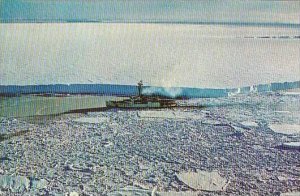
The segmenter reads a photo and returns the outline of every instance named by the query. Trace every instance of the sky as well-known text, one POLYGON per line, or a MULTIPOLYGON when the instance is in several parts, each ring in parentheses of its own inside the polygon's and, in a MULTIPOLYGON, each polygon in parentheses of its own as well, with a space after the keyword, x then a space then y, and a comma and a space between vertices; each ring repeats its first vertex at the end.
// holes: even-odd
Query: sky
POLYGON ((300 24, 300 1, 222 1, 218 0, 200 1, 188 0, 190 1, 178 0, 120 0, 25 0, 0 0, 0 21, 5 22, 20 22, 24 21, 39 22, 66 22, 71 21, 80 22, 84 21, 117 22, 182 22, 193 23, 197 22, 234 23, 273 23, 296 24, 300 24))

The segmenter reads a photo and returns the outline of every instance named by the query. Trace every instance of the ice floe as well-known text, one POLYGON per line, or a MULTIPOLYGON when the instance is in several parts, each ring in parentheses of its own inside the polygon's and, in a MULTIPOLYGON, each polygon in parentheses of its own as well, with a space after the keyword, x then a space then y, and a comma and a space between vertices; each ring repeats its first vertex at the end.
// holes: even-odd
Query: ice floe
POLYGON ((190 187, 194 189, 200 190, 215 191, 223 191, 227 183, 227 180, 219 175, 218 172, 214 171, 210 172, 204 171, 198 171, 196 172, 190 172, 180 173, 176 175, 178 179, 190 187))
POLYGON ((300 125, 294 124, 270 124, 269 127, 271 129, 275 132, 277 133, 288 134, 286 135, 300 134, 300 125))
POLYGON ((282 94, 287 95, 295 95, 293 96, 297 95, 300 95, 300 92, 285 92, 282 94))
POLYGON ((163 196, 196 196, 200 195, 200 192, 186 191, 179 192, 171 191, 169 192, 162 192, 158 193, 158 195, 163 196))
POLYGON ((245 122, 241 122, 241 124, 247 127, 258 127, 259 126, 256 122, 250 121, 243 121, 245 122))
POLYGON ((281 193, 280 196, 299 196, 300 194, 300 192, 289 192, 285 193, 281 193))
POLYGON ((29 189, 30 187, 30 181, 27 177, 21 176, 14 176, 2 175, 4 176, 0 176, 0 189, 10 189, 11 192, 24 192, 24 191, 29 189))
POLYGON ((218 125, 222 124, 220 121, 211 119, 206 119, 202 121, 201 120, 202 124, 218 125))
POLYGON ((275 111, 275 113, 277 113, 288 114, 292 112, 288 111, 275 111))
POLYGON ((72 196, 79 196, 79 193, 72 191, 74 192, 71 192, 67 195, 72 196))
POLYGON ((172 111, 139 111, 138 114, 139 117, 142 118, 154 118, 171 119, 192 119, 196 120, 201 119, 204 117, 202 114, 195 114, 191 112, 186 112, 176 111, 178 112, 172 111))
MULTIPOLYGON (((136 187, 129 186, 125 187, 120 189, 120 190, 109 193, 108 196, 121 196, 138 195, 152 195, 152 191, 150 190, 140 188, 136 187)), ((154 194, 155 196, 155 193, 154 194)))
POLYGON ((83 117, 79 118, 72 120, 75 122, 88 123, 97 124, 107 122, 109 121, 109 119, 105 117, 83 117))
POLYGON ((300 151, 300 142, 290 142, 286 143, 283 143, 282 146, 283 147, 291 149, 299 149, 300 151))
POLYGON ((48 184, 47 180, 43 179, 39 179, 41 180, 32 180, 31 183, 31 189, 35 190, 47 188, 47 184, 48 184))

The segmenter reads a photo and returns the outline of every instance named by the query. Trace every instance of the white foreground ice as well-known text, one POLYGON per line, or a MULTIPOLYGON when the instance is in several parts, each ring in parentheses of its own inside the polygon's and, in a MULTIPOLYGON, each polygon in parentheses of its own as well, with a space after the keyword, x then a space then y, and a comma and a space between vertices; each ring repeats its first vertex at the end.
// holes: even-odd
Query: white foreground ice
POLYGON ((275 113, 288 114, 292 112, 289 111, 275 111, 275 113))
POLYGON ((75 122, 88 123, 97 124, 107 122, 109 121, 109 118, 101 117, 83 117, 79 118, 72 120, 75 122))
POLYGON ((153 111, 139 111, 138 114, 139 117, 145 119, 153 118, 166 119, 179 119, 177 120, 192 119, 196 120, 199 119, 203 119, 203 115, 201 114, 196 114, 191 112, 171 111, 155 111, 151 110, 153 111))
POLYGON ((8 189, 12 191, 13 193, 18 192, 22 192, 29 189, 30 187, 30 181, 27 177, 21 176, 15 176, 1 175, 0 178, 0 190, 3 189, 8 189))
POLYGON ((200 192, 186 191, 179 192, 171 191, 169 192, 161 192, 157 195, 162 196, 197 196, 201 194, 200 192))
POLYGON ((287 148, 294 149, 300 149, 300 142, 290 142, 286 143, 282 143, 284 144, 282 146, 287 148))
MULTIPOLYGON (((43 179, 37 180, 39 179, 34 179, 30 180, 30 179, 24 176, 14 176, 4 175, 0 175, 0 190, 3 189, 5 190, 9 189, 12 193, 20 192, 18 193, 23 192, 30 189, 34 191, 47 187, 47 181, 43 179)), ((2 195, 1 192, 2 191, 0 191, 0 195, 2 195)))
POLYGON ((284 95, 300 95, 300 92, 285 92, 284 95))
POLYGON ((189 172, 181 173, 177 174, 178 179, 180 180, 190 187, 194 189, 200 190, 215 191, 222 191, 226 184, 226 179, 222 177, 215 171, 211 172, 203 171, 198 171, 196 172, 189 172))
MULTIPOLYGON (((7 176, 24 176, 30 180, 30 188, 26 192, 26 180, 24 191, 30 195, 34 195, 31 187, 36 187, 36 193, 42 195, 59 193, 63 194, 75 191, 79 194, 96 195, 131 195, 135 194, 146 195, 195 195, 199 194, 266 195, 271 194, 275 195, 298 189, 297 183, 299 168, 295 167, 298 162, 298 150, 277 148, 284 144, 297 147, 299 143, 289 143, 300 141, 300 135, 285 136, 271 131, 267 126, 283 132, 289 129, 294 130, 299 130, 300 115, 291 115, 299 110, 299 98, 292 96, 286 96, 275 93, 268 94, 255 94, 213 99, 197 99, 198 103, 212 105, 212 107, 200 108, 177 108, 142 111, 128 110, 110 110, 103 112, 89 112, 85 114, 64 114, 47 120, 39 116, 37 119, 28 118, 28 122, 3 117, 1 121, 2 130, 26 130, 25 127, 30 127, 32 131, 21 135, 11 135, 0 142, 1 161, 0 176, 0 190, 2 186, 5 194, 11 192, 7 188, 6 182, 13 183, 7 176), (252 125, 255 121, 260 125, 259 129, 245 126, 252 125), (36 179, 45 179, 38 182, 32 181, 32 173, 36 179), (288 111, 292 112, 279 114, 273 111, 288 111), (190 117, 177 120, 176 116, 186 116, 190 117), (207 193, 207 191, 216 190, 216 192, 207 193), (195 120, 191 116, 200 117, 195 120), (148 118, 154 119, 150 121, 144 120, 148 118), (128 189, 127 185, 134 186, 128 189), (219 172, 208 173, 215 170, 219 172), (144 116, 140 117, 137 113, 144 116)), ((188 105, 189 101, 197 105, 197 100, 177 100, 183 105, 188 105)))
POLYGON ((250 121, 243 121, 245 122, 241 122, 241 124, 247 127, 258 127, 259 126, 256 122, 250 121))
POLYGON ((300 134, 300 125, 294 124, 270 124, 269 127, 270 128, 275 132, 289 135, 296 134, 300 134))
POLYGON ((2 24, 0 26, 0 69, 0 85, 36 85, 47 84, 100 83, 133 84, 142 79, 150 85, 163 86, 182 86, 216 88, 238 87, 264 83, 294 81, 300 80, 300 60, 299 56, 300 44, 300 39, 280 39, 279 36, 300 36, 300 29, 294 28, 220 26, 216 25, 152 24, 111 24, 89 23, 68 23, 58 24, 54 23, 40 24, 2 24), (277 38, 261 39, 249 39, 244 37, 258 37, 261 36, 273 36, 277 38))
POLYGON ((279 195, 281 196, 299 196, 300 194, 300 192, 286 192, 288 193, 283 193, 279 195))

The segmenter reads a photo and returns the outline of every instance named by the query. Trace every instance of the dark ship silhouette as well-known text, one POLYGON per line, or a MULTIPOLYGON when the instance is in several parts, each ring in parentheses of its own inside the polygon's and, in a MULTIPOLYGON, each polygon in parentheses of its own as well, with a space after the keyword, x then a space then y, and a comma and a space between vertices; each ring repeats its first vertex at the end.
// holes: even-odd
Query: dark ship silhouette
POLYGON ((106 102, 106 106, 112 108, 161 108, 172 107, 176 107, 177 105, 174 99, 169 99, 158 96, 147 96, 142 94, 143 83, 142 80, 138 83, 137 89, 138 87, 138 96, 134 96, 124 100, 120 101, 108 101, 106 102))

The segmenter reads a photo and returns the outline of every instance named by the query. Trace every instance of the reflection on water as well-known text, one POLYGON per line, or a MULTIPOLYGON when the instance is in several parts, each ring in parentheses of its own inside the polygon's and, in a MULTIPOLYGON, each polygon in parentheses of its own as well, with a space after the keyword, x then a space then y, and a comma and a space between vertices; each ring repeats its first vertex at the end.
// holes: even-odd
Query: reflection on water
POLYGON ((54 115, 63 113, 68 111, 77 109, 105 107, 105 101, 110 100, 119 100, 124 98, 119 98, 111 96, 78 96, 56 97, 47 97, 28 95, 30 96, 9 97, 0 99, 1 104, 0 105, 0 116, 5 117, 24 117, 37 116, 54 115))

